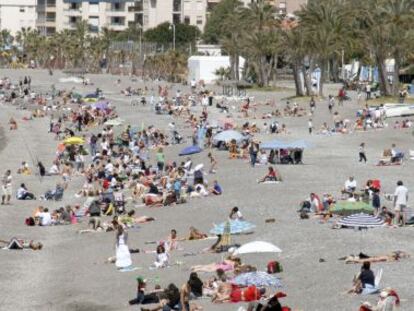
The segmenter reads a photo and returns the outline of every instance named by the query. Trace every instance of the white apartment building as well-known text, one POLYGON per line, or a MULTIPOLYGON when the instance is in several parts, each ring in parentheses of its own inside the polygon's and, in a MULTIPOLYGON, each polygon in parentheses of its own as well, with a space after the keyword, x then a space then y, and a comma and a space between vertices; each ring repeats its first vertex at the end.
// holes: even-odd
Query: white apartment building
POLYGON ((35 29, 36 23, 36 0, 0 0, 0 29, 6 29, 10 31, 13 36, 24 27, 25 28, 31 27, 29 28, 35 29))
POLYGON ((74 29, 76 23, 82 20, 87 21, 90 26, 90 32, 98 32, 104 27, 114 31, 121 31, 133 25, 138 27, 142 27, 143 31, 155 27, 163 22, 178 23, 184 23, 196 26, 202 31, 206 21, 207 4, 209 0, 138 0, 134 1, 118 0, 38 0, 37 12, 38 16, 37 27, 43 34, 48 35, 64 29, 74 29))

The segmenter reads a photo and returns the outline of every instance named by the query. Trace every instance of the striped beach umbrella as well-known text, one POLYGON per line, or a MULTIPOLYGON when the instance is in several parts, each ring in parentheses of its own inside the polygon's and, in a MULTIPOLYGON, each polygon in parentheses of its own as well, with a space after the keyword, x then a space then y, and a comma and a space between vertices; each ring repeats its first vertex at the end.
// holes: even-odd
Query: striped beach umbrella
POLYGON ((383 226, 384 222, 381 218, 370 215, 363 213, 358 213, 345 217, 338 221, 338 225, 348 228, 355 228, 359 229, 364 228, 372 228, 379 227, 383 226))
POLYGON ((278 288, 283 287, 279 278, 266 272, 260 271, 256 271, 258 272, 250 272, 241 274, 235 277, 231 282, 236 285, 243 286, 249 286, 253 285, 257 287, 269 287, 278 288))

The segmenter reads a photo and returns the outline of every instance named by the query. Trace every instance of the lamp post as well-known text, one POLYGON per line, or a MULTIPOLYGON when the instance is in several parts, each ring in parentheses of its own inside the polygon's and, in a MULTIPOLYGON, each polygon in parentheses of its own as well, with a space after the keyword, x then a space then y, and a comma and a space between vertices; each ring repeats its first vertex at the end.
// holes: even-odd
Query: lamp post
POLYGON ((176 27, 174 23, 173 22, 170 26, 170 27, 173 31, 173 49, 175 52, 176 40, 176 27))

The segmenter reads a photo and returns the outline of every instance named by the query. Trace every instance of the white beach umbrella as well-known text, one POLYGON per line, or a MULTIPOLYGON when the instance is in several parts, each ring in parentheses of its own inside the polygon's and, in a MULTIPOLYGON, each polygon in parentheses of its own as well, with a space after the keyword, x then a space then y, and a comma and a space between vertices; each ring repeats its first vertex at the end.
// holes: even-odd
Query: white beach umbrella
POLYGON ((278 253, 282 252, 282 250, 273 244, 268 242, 260 241, 252 241, 254 242, 250 242, 243 245, 234 251, 233 255, 236 255, 252 253, 278 253))
POLYGON ((203 169, 204 165, 205 164, 200 163, 202 164, 198 164, 194 169, 196 171, 203 169))

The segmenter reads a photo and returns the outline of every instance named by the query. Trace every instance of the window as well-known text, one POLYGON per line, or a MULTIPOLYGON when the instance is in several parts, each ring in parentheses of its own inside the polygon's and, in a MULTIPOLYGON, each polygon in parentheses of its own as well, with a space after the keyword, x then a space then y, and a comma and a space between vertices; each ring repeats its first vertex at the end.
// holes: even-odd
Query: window
POLYGON ((190 23, 190 17, 189 16, 185 16, 184 19, 184 24, 189 25, 190 23))
POLYGON ((22 13, 26 12, 25 11, 25 9, 26 8, 22 7, 18 10, 22 13))
POLYGON ((121 10, 121 4, 119 3, 115 3, 113 4, 113 8, 116 12, 117 11, 121 10))
POLYGON ((155 9, 157 5, 157 0, 151 0, 151 8, 155 9))
POLYGON ((173 24, 179 24, 181 21, 181 15, 179 14, 173 14, 173 18, 172 20, 173 24))
POLYGON ((201 16, 197 16, 196 23, 198 25, 202 25, 203 23, 203 17, 201 16))
POLYGON ((77 18, 73 16, 72 16, 70 17, 69 18, 69 23, 74 24, 77 22, 77 18))
POLYGON ((181 0, 173 0, 173 12, 181 12, 181 0))
POLYGON ((113 22, 110 24, 115 25, 124 25, 125 23, 123 18, 121 17, 113 17, 111 21, 113 22))
POLYGON ((143 24, 143 15, 142 13, 138 13, 136 14, 135 15, 134 19, 135 23, 136 23, 142 26, 143 24))

